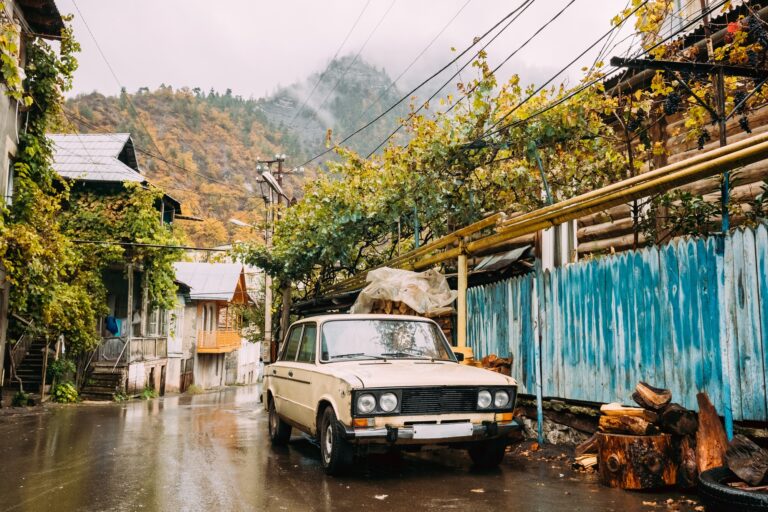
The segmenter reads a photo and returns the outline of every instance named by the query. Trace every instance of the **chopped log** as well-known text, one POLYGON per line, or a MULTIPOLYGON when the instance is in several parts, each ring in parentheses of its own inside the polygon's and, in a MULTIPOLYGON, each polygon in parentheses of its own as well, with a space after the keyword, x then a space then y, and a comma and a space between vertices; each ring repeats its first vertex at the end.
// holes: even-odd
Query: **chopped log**
POLYGON ((710 401, 706 393, 700 393, 696 395, 699 407, 698 428, 696 434, 696 453, 697 465, 699 473, 712 468, 725 465, 725 455, 727 447, 727 438, 722 424, 715 408, 710 401))
POLYGON ((578 445, 576 447, 574 451, 576 458, 588 454, 596 454, 598 450, 597 434, 593 434, 590 438, 578 445))
POLYGON ((659 418, 657 413, 643 408, 635 407, 627 407, 617 403, 612 403, 601 406, 600 410, 602 414, 610 416, 634 416, 639 417, 651 423, 656 423, 659 418))
POLYGON ((676 481, 679 488, 684 489, 690 489, 696 487, 698 474, 694 444, 692 437, 686 436, 681 439, 678 452, 679 456, 678 468, 676 481))
POLYGON ((667 432, 683 436, 695 434, 698 427, 698 421, 695 412, 686 409, 676 403, 672 403, 665 408, 661 415, 661 421, 662 429, 667 432))
POLYGON ((725 457, 728 468, 735 474, 751 486, 758 486, 763 480, 768 470, 768 452, 743 435, 735 435, 727 448, 725 457))
POLYGON ((639 382, 636 387, 632 397, 632 399, 642 407, 648 409, 657 411, 662 409, 668 405, 671 401, 672 395, 668 389, 656 388, 644 382, 639 382))
POLYGON ((599 420, 599 427, 601 431, 605 432, 623 434, 644 435, 656 433, 655 427, 649 422, 640 417, 632 416, 610 416, 602 415, 599 420))
POLYGON ((665 487, 674 484, 677 470, 671 436, 667 434, 662 434, 651 436, 632 436, 601 433, 597 433, 599 446, 598 457, 599 474, 601 483, 610 487, 616 487, 624 489, 648 489, 665 487))
POLYGON ((577 468, 581 468, 586 469, 596 466, 598 462, 597 455, 595 454, 587 454, 589 455, 584 455, 575 458, 573 466, 577 468))

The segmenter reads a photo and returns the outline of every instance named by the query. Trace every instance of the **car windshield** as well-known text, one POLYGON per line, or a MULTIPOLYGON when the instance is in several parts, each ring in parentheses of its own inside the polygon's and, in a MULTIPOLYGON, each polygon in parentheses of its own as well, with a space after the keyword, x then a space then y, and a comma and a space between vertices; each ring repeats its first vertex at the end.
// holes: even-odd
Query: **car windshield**
POLYGON ((421 321, 393 320, 370 320, 341 320, 324 322, 322 329, 322 349, 321 360, 326 362, 350 359, 380 359, 384 358, 421 359, 455 361, 444 337, 434 323, 421 321))

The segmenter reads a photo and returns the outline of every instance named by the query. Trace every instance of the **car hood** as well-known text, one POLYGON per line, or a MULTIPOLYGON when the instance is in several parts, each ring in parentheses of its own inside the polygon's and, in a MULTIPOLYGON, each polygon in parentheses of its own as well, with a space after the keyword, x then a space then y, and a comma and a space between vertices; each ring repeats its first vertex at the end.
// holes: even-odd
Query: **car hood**
POLYGON ((402 360, 372 361, 371 360, 330 363, 327 369, 332 373, 345 377, 350 381, 349 377, 353 376, 362 383, 362 387, 369 388, 394 387, 440 386, 493 386, 516 385, 515 380, 502 374, 483 369, 451 362, 434 362, 418 360, 402 360))

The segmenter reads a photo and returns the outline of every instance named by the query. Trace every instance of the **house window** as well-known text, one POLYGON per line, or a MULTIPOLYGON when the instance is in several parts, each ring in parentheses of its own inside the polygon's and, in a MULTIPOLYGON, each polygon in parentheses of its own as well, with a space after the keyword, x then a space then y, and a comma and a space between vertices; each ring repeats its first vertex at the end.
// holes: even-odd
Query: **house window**
POLYGON ((154 308, 151 312, 148 318, 147 334, 150 336, 166 336, 168 332, 168 314, 167 310, 160 308, 154 308))

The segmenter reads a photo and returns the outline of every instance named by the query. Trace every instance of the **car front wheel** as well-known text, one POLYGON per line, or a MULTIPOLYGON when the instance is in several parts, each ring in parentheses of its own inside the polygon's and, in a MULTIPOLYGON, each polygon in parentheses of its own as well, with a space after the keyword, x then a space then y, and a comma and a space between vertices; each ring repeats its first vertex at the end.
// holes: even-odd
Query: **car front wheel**
POLYGON ((353 459, 353 448, 346 440, 332 407, 327 407, 322 414, 320 425, 320 444, 322 464, 327 474, 332 475, 338 475, 343 473, 351 466, 353 459))
POLYGON ((277 446, 282 446, 287 444, 290 439, 292 427, 281 419, 277 413, 273 399, 269 399, 269 434, 272 445, 277 446))
POLYGON ((487 469, 494 468, 500 465, 505 455, 507 444, 507 440, 503 438, 488 440, 479 442, 469 448, 469 454, 476 468, 487 469))

